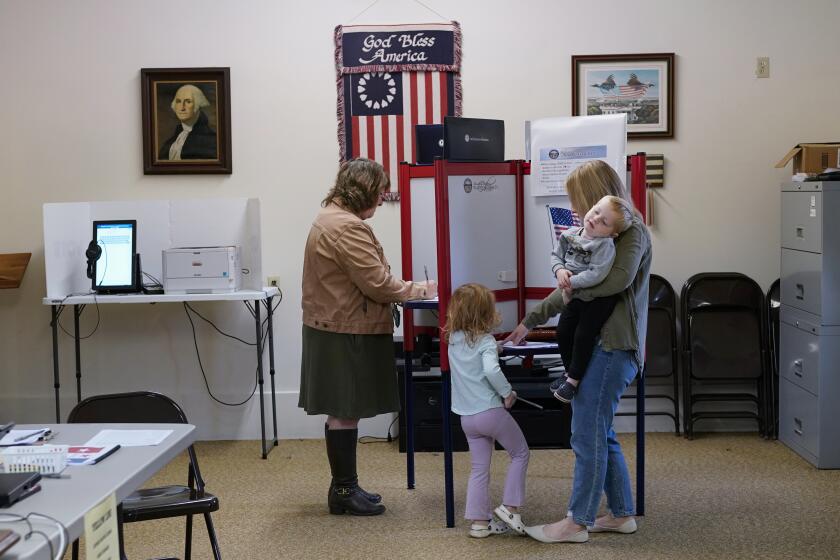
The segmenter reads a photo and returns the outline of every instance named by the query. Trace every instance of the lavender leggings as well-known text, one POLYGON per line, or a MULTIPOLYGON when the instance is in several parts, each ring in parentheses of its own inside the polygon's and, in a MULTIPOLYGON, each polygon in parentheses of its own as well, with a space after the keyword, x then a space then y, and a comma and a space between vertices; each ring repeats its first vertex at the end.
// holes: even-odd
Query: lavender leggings
POLYGON ((473 520, 492 519, 493 509, 489 496, 489 475, 491 456, 494 449, 494 440, 499 442, 512 458, 506 477, 502 504, 518 507, 523 504, 525 493, 525 479, 530 453, 522 431, 507 410, 503 408, 494 408, 474 415, 461 416, 461 426, 467 438, 470 451, 472 468, 467 488, 465 519, 473 520))

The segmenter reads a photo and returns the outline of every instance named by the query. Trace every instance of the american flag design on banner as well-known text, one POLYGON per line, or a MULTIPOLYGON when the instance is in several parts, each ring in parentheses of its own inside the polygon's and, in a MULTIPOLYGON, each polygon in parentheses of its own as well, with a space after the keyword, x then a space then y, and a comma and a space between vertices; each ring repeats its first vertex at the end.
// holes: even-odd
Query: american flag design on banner
POLYGON ((582 224, 577 214, 569 209, 561 207, 555 207, 547 205, 549 220, 554 237, 553 241, 559 242, 562 232, 572 227, 578 227, 582 224))
MULTIPOLYGON (((399 162, 416 162, 415 126, 419 124, 441 124, 445 116, 461 116, 460 65, 460 26, 455 22, 448 24, 396 25, 390 26, 337 26, 335 34, 338 95, 338 127, 341 162, 361 156, 382 164, 396 186, 399 162)), ((399 200, 394 187, 391 192, 386 194, 386 200, 399 200)))
POLYGON ((444 116, 454 115, 454 76, 449 72, 422 72, 373 72, 361 74, 350 74, 345 77, 345 159, 364 157, 377 161, 384 166, 386 173, 392 174, 392 183, 396 184, 396 172, 401 161, 414 162, 416 153, 414 127, 418 124, 441 124, 444 116))

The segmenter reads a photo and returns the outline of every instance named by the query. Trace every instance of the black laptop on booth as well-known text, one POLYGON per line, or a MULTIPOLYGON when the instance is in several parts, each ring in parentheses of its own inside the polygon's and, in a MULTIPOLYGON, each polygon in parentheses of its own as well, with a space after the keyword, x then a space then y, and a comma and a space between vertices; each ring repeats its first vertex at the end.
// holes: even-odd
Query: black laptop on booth
POLYGON ((444 117, 444 158, 449 161, 456 162, 497 162, 504 161, 504 120, 455 117, 444 117))
POLYGON ((433 124, 429 125, 415 125, 416 164, 433 164, 435 159, 444 158, 444 125, 440 124, 433 124))

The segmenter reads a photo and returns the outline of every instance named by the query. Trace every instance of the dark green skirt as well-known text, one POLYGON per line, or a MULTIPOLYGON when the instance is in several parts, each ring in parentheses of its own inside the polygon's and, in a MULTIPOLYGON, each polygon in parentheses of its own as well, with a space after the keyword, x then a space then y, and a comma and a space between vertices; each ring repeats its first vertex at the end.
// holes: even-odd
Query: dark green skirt
POLYGON ((322 414, 349 419, 366 418, 399 410, 399 399, 393 340, 392 334, 351 334, 322 331, 303 325, 302 340, 301 379, 298 406, 311 415, 322 414))

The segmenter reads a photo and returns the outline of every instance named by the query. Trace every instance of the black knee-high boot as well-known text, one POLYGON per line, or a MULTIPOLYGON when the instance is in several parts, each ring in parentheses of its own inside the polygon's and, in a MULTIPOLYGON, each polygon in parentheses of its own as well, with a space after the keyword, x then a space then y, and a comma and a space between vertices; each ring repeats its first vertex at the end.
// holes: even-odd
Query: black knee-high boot
POLYGON ((379 515, 385 511, 385 505, 372 503, 359 492, 356 464, 357 429, 326 430, 326 443, 333 481, 333 485, 328 497, 329 510, 331 514, 372 515, 379 515))
MULTIPOLYGON (((357 484, 357 488, 360 494, 372 503, 376 504, 381 503, 383 497, 379 494, 366 491, 357 484)), ((329 426, 325 422, 324 428, 325 434, 325 438, 327 437, 327 433, 329 430, 329 426)), ((332 492, 334 485, 334 480, 331 480, 330 486, 329 490, 328 495, 332 492)), ((329 445, 327 450, 329 455, 330 452, 329 445)), ((330 460, 330 464, 332 465, 332 460, 330 460)))

